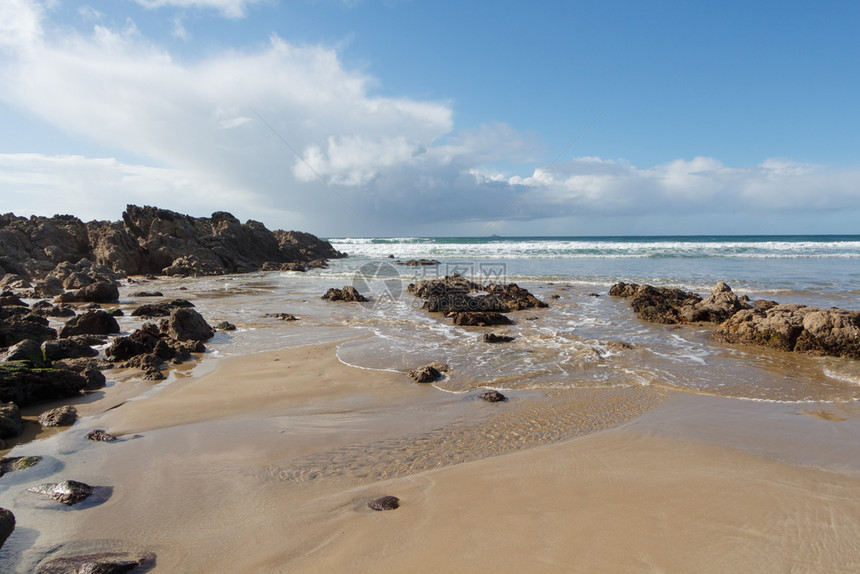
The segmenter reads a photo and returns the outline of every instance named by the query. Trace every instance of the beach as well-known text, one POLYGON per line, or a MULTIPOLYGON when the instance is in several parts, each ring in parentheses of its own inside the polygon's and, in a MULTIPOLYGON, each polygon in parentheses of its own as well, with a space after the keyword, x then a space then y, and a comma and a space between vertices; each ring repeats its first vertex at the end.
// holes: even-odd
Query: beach
MULTIPOLYGON (((164 382, 143 381, 134 369, 107 371, 108 387, 75 400, 81 419, 72 427, 14 447, 12 456, 43 456, 38 465, 0 478, 0 506, 13 509, 19 526, 0 551, 0 562, 12 572, 29 572, 52 558, 94 552, 152 553, 155 572, 597 572, 855 571, 860 565, 860 410, 855 399, 855 362, 716 343, 707 327, 654 325, 637 320, 624 300, 606 296, 606 285, 530 277, 516 279, 551 307, 511 312, 515 324, 501 328, 460 327, 426 311, 405 293, 393 306, 321 301, 325 287, 345 284, 365 262, 358 258, 306 276, 277 273, 151 281, 168 297, 186 296, 211 323, 228 319, 238 324, 235 333, 218 332, 203 355, 172 369, 164 382), (32 483, 75 479, 96 487, 94 495, 72 508, 25 491, 32 483), (452 365, 452 371, 430 385, 412 382, 407 372, 434 359, 452 365), (382 496, 397 496, 400 508, 377 513, 367 503, 382 496), (515 337, 514 342, 494 345, 480 342, 489 329, 515 337), (120 438, 108 444, 86 440, 91 429, 106 429, 120 438), (485 389, 499 389, 508 399, 494 404, 480 399, 485 389), (300 320, 282 321, 269 314, 294 312, 300 320)), ((824 300, 847 295, 809 290, 784 296, 824 300)), ((140 287, 122 286, 119 306, 128 310, 139 304, 128 293, 140 287)), ((377 303, 387 278, 367 285, 377 303)), ((120 317, 123 332, 135 328, 138 318, 120 317)), ((24 412, 31 419, 48 404, 24 412)))

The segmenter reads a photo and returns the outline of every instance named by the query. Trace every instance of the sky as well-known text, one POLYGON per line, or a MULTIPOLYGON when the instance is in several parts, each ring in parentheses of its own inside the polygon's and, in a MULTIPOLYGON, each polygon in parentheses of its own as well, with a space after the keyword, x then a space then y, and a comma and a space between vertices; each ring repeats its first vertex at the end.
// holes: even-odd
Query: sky
POLYGON ((119 220, 126 204, 152 205, 201 217, 220 210, 263 222, 269 229, 297 229, 323 236, 636 235, 699 234, 860 234, 860 3, 853 1, 555 1, 517 2, 501 0, 0 0, 0 212, 26 216, 71 213, 83 219, 119 220))

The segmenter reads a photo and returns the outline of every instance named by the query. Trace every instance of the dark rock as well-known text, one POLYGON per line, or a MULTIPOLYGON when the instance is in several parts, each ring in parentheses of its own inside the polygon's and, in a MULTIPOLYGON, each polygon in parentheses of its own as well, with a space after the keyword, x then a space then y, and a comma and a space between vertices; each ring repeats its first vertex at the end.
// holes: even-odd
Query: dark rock
POLYGON ((11 306, 27 307, 29 306, 25 303, 18 297, 9 291, 0 293, 0 306, 4 307, 11 306))
POLYGON ((468 280, 457 274, 452 274, 441 279, 421 281, 416 284, 410 284, 407 288, 407 292, 417 297, 427 299, 434 295, 439 296, 456 293, 466 294, 482 290, 482 286, 474 282, 468 280))
POLYGON ((153 353, 134 356, 127 363, 127 367, 137 368, 144 371, 144 378, 148 380, 162 380, 166 377, 161 373, 161 368, 166 367, 164 359, 153 353))
POLYGON ((40 424, 44 427, 49 427, 72 426, 77 420, 77 409, 73 406, 67 405, 46 411, 40 415, 39 420, 40 424))
POLYGON ((61 338, 67 338, 74 335, 93 334, 111 334, 120 332, 119 326, 115 318, 104 310, 99 309, 97 310, 91 310, 71 318, 66 323, 61 329, 59 334, 61 338))
POLYGON ((382 497, 368 502, 368 506, 372 509, 378 511, 394 510, 399 508, 399 498, 392 496, 384 496, 382 497))
POLYGON ((163 329, 170 337, 179 341, 204 341, 210 339, 214 334, 214 330, 197 311, 189 308, 176 308, 171 313, 167 321, 167 328, 163 329))
POLYGON ((305 263, 295 262, 279 263, 269 262, 265 262, 262 267, 262 271, 283 271, 304 272, 308 269, 305 263))
POLYGON ((399 265, 408 266, 432 266, 439 265, 441 262, 437 260, 423 259, 412 259, 404 261, 399 261, 395 262, 399 265))
POLYGON ((23 340, 30 339, 39 343, 57 338, 57 334, 56 330, 48 326, 48 320, 43 318, 31 315, 22 317, 4 318, 0 314, 0 347, 10 347, 23 340))
POLYGON ((152 304, 145 304, 140 306, 131 312, 131 316, 156 317, 169 316, 173 309, 182 308, 194 308, 193 304, 186 300, 181 299, 172 300, 174 301, 152 304))
POLYGON ((342 289, 330 288, 322 297, 323 299, 331 301, 354 302, 364 302, 368 300, 362 295, 352 286, 346 286, 342 289))
POLYGON ((30 281, 25 277, 21 275, 13 273, 7 273, 0 278, 0 290, 15 289, 26 289, 32 287, 30 281))
POLYGON ((69 506, 79 503, 89 497, 93 492, 93 488, 85 483, 72 480, 68 480, 58 483, 47 483, 32 487, 27 490, 47 497, 69 506))
POLYGON ((544 302, 539 300, 527 290, 518 286, 517 284, 512 283, 508 284, 488 284, 485 289, 487 293, 501 299, 510 310, 518 310, 530 308, 545 308, 549 306, 544 302))
POLYGON ((628 298, 634 295, 638 289, 640 285, 634 283, 628 284, 623 282, 619 282, 612 286, 609 291, 609 295, 624 298, 628 298))
POLYGON ((45 363, 45 358, 40 344, 30 339, 26 339, 17 343, 10 348, 3 359, 5 361, 26 361, 30 366, 37 367, 43 367, 45 363))
POLYGON ((51 361, 56 361, 69 358, 95 357, 99 354, 97 350, 93 349, 87 341, 76 338, 66 338, 42 343, 41 350, 46 360, 51 361))
POLYGON ((429 383, 438 380, 442 377, 442 372, 448 368, 443 365, 443 369, 438 368, 438 364, 434 363, 420 367, 408 373, 409 377, 416 383, 429 383))
POLYGON ((299 318, 292 314, 288 313, 274 313, 272 314, 266 314, 265 316, 274 318, 285 321, 295 321, 299 318))
POLYGON ((32 368, 20 362, 6 362, 0 364, 0 402, 13 402, 22 407, 38 403, 76 396, 87 386, 87 380, 78 373, 64 370, 49 368, 32 368))
POLYGON ((482 399, 488 402, 499 402, 506 401, 508 398, 501 393, 495 390, 487 390, 482 393, 481 396, 482 399))
POLYGON ((236 330, 236 326, 228 321, 222 321, 215 326, 215 329, 221 331, 232 331, 236 330))
POLYGON ((151 292, 149 291, 141 291, 130 294, 130 297, 163 297, 163 293, 156 291, 151 292))
POLYGON ((511 336, 503 335, 498 335, 494 333, 485 333, 483 336, 483 341, 489 343, 506 343, 515 340, 515 337, 511 336))
POLYGON ((59 303, 86 302, 98 303, 117 302, 119 299, 118 283, 112 282, 98 281, 72 292, 60 294, 54 302, 59 303))
POLYGON ((455 325, 464 326, 483 326, 506 325, 513 324, 513 321, 503 314, 495 312, 453 312, 445 316, 452 318, 455 325))
POLYGON ((24 457, 6 457, 0 458, 0 477, 7 473, 26 469, 31 467, 41 461, 41 457, 35 456, 28 456, 24 457))
POLYGON ((19 436, 23 430, 24 423, 17 405, 11 401, 6 403, 0 403, 0 439, 11 438, 19 436))
POLYGON ((118 552, 103 552, 81 555, 63 556, 49 559, 39 564, 34 574, 124 574, 138 570, 142 572, 156 565, 156 558, 154 554, 150 553, 120 551, 118 552))
POLYGON ((751 302, 752 307, 757 311, 766 311, 780 304, 776 301, 768 300, 756 300, 751 302))
POLYGON ((33 293, 38 297, 56 297, 64 292, 63 282, 58 279, 53 277, 46 277, 43 281, 39 281, 34 284, 33 293))
POLYGON ((37 314, 44 317, 73 317, 76 313, 74 307, 68 304, 54 305, 47 301, 41 301, 33 305, 33 313, 37 314))
POLYGON ((98 370, 96 371, 111 369, 114 367, 113 363, 100 357, 85 357, 74 359, 64 359, 54 362, 52 367, 56 369, 63 369, 81 373, 88 370, 98 370))
POLYGON ((13 513, 7 509, 0 507, 0 549, 15 529, 16 521, 13 513))
POLYGON ((115 436, 101 429, 95 429, 88 432, 86 436, 87 440, 94 441, 111 442, 117 439, 115 436))

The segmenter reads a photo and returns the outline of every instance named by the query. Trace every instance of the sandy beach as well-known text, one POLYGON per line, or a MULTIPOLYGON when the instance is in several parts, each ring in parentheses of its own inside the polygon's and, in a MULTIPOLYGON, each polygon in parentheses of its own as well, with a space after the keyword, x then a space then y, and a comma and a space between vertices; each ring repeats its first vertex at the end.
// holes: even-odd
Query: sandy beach
POLYGON ((145 397, 117 403, 109 397, 81 406, 88 416, 72 429, 21 449, 54 450, 43 465, 21 473, 0 495, 14 502, 22 529, 2 549, 4 561, 23 573, 42 560, 83 549, 137 549, 157 554, 156 572, 571 572, 727 572, 850 572, 860 567, 860 449, 856 442, 860 419, 852 405, 797 406, 722 398, 650 388, 585 389, 564 400, 549 393, 512 393, 508 402, 493 404, 410 382, 404 374, 352 368, 336 360, 336 342, 206 362, 145 397), (59 469, 58 475, 95 484, 102 494, 74 509, 52 508, 23 490, 36 474, 59 469), (555 439, 537 413, 548 409, 567 417, 566 438, 555 439), (398 496, 402 505, 395 511, 375 512, 366 503, 382 495, 398 496), (105 428, 122 437, 116 443, 90 443, 83 438, 90 428, 105 428))

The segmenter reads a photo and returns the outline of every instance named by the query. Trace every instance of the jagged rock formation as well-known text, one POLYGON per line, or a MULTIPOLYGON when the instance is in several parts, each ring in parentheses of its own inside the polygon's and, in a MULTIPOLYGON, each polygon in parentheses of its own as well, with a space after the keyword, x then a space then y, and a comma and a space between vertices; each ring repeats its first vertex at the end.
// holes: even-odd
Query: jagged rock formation
POLYGON ((270 231, 262 223, 250 220, 244 224, 227 212, 215 212, 208 218, 197 218, 154 207, 128 205, 119 222, 95 221, 85 223, 70 214, 50 217, 17 217, 11 213, 0 216, 0 277, 13 273, 18 281, 50 276, 49 291, 56 291, 58 284, 68 289, 86 287, 88 278, 109 281, 119 276, 137 274, 207 275, 256 271, 268 263, 271 268, 293 263, 309 266, 321 266, 328 259, 345 256, 329 244, 308 233, 289 231, 270 231), (88 272, 78 268, 83 259, 88 272))
POLYGON ((661 288, 645 285, 618 283, 609 290, 610 295, 629 299, 631 306, 639 317, 648 321, 665 324, 673 324, 691 322, 707 322, 720 323, 743 309, 749 309, 750 305, 740 300, 726 283, 720 281, 707 298, 703 299, 697 294, 673 288, 661 288))

